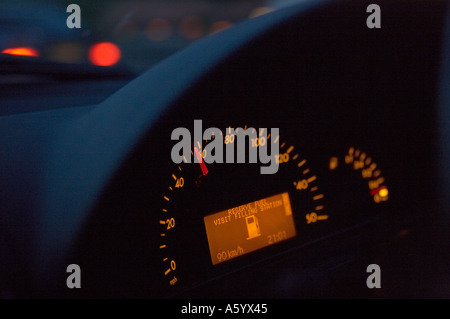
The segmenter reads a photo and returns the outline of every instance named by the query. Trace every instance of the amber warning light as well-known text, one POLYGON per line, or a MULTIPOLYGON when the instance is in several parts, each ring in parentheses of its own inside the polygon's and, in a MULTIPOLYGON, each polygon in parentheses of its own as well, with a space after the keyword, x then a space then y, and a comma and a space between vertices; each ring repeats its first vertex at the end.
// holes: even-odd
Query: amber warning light
POLYGON ((212 263, 214 265, 245 254, 296 236, 296 231, 294 223, 289 195, 286 191, 285 193, 280 194, 269 197, 236 207, 229 209, 204 217, 204 221, 208 240, 212 263))

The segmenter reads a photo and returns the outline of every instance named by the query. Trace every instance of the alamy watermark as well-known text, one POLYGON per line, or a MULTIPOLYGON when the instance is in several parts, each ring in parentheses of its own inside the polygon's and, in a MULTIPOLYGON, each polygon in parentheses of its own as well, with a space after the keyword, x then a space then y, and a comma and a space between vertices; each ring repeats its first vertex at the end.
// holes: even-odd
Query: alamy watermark
POLYGON ((171 152, 172 161, 177 164, 182 162, 191 163, 200 163, 203 161, 208 164, 213 163, 246 163, 247 157, 249 163, 260 163, 268 165, 260 167, 260 174, 274 174, 278 171, 279 165, 278 159, 279 151, 279 128, 271 128, 270 131, 266 128, 228 128, 223 132, 218 128, 212 127, 203 131, 202 126, 202 120, 194 120, 194 140, 191 140, 191 132, 186 128, 180 127, 173 130, 171 136, 172 140, 180 141, 174 145, 171 152), (202 146, 204 140, 210 142, 203 148, 202 146))

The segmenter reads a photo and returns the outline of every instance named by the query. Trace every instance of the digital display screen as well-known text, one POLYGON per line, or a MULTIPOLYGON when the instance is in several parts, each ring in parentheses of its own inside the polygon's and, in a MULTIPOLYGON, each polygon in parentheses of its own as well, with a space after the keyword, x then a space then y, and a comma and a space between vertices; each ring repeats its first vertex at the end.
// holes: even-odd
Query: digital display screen
POLYGON ((285 240, 296 236, 296 232, 290 203, 289 194, 286 192, 232 208, 204 217, 204 221, 208 240, 212 263, 214 265, 243 255, 262 248, 285 240))

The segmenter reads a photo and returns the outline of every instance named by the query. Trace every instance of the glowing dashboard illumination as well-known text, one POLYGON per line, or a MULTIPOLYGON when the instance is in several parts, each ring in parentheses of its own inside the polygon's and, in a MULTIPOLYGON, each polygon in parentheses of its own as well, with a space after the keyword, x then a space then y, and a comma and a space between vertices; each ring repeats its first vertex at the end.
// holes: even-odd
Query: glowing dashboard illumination
POLYGON ((90 48, 89 53, 89 59, 94 65, 101 66, 111 66, 119 62, 121 56, 121 52, 117 45, 109 42, 102 42, 94 45, 90 48))
POLYGON ((388 193, 388 189, 387 188, 383 188, 379 191, 379 195, 382 197, 387 197, 388 193))
POLYGON ((30 56, 37 57, 39 56, 39 52, 35 49, 30 47, 18 47, 14 48, 9 48, 2 51, 2 53, 6 54, 24 56, 30 56))
POLYGON ((285 192, 223 211, 204 217, 204 221, 211 255, 212 264, 215 265, 225 261, 282 241, 296 236, 296 231, 288 192, 285 192))

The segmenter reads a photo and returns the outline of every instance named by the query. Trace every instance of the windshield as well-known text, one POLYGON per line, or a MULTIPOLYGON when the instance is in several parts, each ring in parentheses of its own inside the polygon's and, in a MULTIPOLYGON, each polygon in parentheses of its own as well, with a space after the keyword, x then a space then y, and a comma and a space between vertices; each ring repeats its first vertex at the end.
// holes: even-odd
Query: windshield
POLYGON ((138 74, 157 62, 199 39, 231 27, 240 22, 275 10, 274 1, 252 0, 136 0, 129 1, 113 0, 82 0, 74 1, 54 0, 42 1, 0 0, 0 52, 12 54, 37 56, 43 59, 56 62, 76 64, 80 63, 104 66, 124 65, 138 74))

